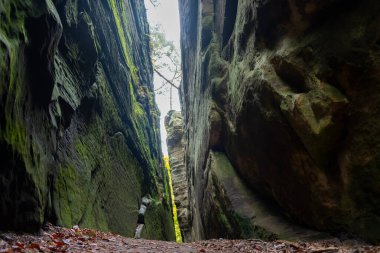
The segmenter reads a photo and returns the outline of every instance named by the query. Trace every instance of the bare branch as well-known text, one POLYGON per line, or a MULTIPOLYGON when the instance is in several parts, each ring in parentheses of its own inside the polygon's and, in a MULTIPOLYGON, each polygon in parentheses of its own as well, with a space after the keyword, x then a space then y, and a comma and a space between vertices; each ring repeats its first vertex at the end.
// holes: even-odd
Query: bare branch
POLYGON ((177 70, 178 72, 178 67, 176 64, 173 76, 171 80, 173 83, 175 79, 176 81, 177 70))
POLYGON ((160 3, 159 4, 158 0, 150 0, 151 4, 155 7, 157 7, 160 3))
POLYGON ((167 83, 168 82, 164 82, 160 87, 154 90, 154 92, 161 90, 167 83))
POLYGON ((178 91, 179 87, 174 84, 173 82, 168 79, 155 68, 154 67, 154 71, 162 78, 173 87, 177 89, 178 91))

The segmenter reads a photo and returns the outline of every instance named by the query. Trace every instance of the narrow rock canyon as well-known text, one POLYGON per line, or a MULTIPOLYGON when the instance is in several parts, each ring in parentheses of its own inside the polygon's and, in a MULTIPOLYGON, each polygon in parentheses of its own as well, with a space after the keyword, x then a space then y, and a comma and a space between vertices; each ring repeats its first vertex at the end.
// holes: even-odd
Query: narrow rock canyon
MULTIPOLYGON (((182 82, 179 88, 182 112, 170 110, 165 119, 169 158, 171 170, 164 168, 159 121, 162 116, 156 104, 153 80, 152 47, 144 0, 0 0, 0 232, 0 247, 21 247, 13 236, 5 245, 3 231, 38 233, 43 228, 52 235, 41 235, 61 246, 66 244, 60 236, 64 234, 80 247, 76 231, 86 238, 90 250, 93 238, 112 238, 99 246, 107 253, 114 242, 133 251, 133 241, 107 232, 134 237, 137 222, 142 227, 141 238, 175 241, 173 214, 175 205, 184 242, 214 239, 232 239, 178 245, 160 242, 163 248, 184 252, 205 252, 204 247, 214 247, 210 252, 226 249, 238 251, 245 246, 269 249, 296 247, 293 252, 307 252, 309 246, 277 240, 311 241, 319 245, 318 240, 335 238, 355 238, 370 243, 380 243, 380 1, 374 0, 179 0, 181 36, 182 82), (170 177, 175 201, 172 207, 170 177)), ((24 245, 34 248, 27 236, 20 239, 24 245)), ((350 248, 350 244, 337 244, 335 240, 333 244, 350 248)), ((146 241, 152 247, 156 242, 146 241)))

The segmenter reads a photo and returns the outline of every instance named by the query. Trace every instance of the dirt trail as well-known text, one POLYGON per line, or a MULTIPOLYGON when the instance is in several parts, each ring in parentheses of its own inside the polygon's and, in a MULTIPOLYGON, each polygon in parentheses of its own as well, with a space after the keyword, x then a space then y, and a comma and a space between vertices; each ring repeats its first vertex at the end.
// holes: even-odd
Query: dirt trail
POLYGON ((380 247, 373 246, 354 240, 339 241, 338 239, 334 240, 309 243, 297 242, 279 241, 267 242, 259 240, 227 240, 221 239, 178 244, 173 242, 158 241, 128 238, 110 233, 101 232, 93 230, 75 228, 71 229, 56 227, 48 224, 40 236, 26 235, 16 235, 12 233, 6 233, 0 234, 0 252, 96 252, 118 252, 141 253, 168 252, 166 253, 196 253, 205 252, 209 253, 220 252, 266 252, 297 253, 308 252, 312 253, 333 252, 361 252, 374 253, 380 252, 380 247))

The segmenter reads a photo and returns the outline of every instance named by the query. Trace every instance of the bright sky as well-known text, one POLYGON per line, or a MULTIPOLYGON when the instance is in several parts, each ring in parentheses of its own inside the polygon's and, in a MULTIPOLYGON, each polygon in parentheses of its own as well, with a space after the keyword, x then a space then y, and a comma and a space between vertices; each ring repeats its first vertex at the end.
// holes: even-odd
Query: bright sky
MULTIPOLYGON (((148 20, 151 26, 158 24, 162 24, 162 29, 165 34, 168 41, 172 41, 177 48, 178 52, 180 52, 180 44, 179 40, 180 36, 179 19, 178 0, 159 0, 160 4, 156 7, 151 4, 150 0, 144 0, 147 10, 148 20)), ((170 109, 170 105, 169 92, 163 94, 156 94, 156 101, 161 113, 160 123, 161 131, 162 151, 164 155, 167 155, 166 134, 164 123, 164 119, 166 115, 170 109)), ((174 110, 180 110, 180 105, 178 93, 176 89, 173 89, 173 106, 172 104, 174 110)), ((155 73, 154 78, 154 83, 156 89, 161 85, 161 80, 155 73)), ((164 70, 162 74, 165 74, 164 70)))

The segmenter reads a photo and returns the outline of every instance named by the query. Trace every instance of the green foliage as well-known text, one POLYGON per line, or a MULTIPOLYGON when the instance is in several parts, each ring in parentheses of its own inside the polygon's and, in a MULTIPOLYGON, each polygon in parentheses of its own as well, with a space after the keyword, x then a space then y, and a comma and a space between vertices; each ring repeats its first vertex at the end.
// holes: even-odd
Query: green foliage
POLYGON ((159 76, 162 81, 160 87, 155 90, 155 91, 160 93, 169 91, 167 84, 171 83, 178 87, 181 80, 181 66, 179 53, 173 42, 167 40, 165 34, 162 29, 161 25, 157 25, 150 28, 150 43, 152 63, 155 71, 161 74, 159 76))
POLYGON ((152 27, 150 31, 151 39, 151 51, 152 61, 155 66, 160 69, 164 67, 172 67, 171 62, 175 65, 179 65, 180 63, 179 54, 173 42, 167 40, 165 35, 160 24, 152 27), (163 62, 169 59, 169 63, 163 62))

